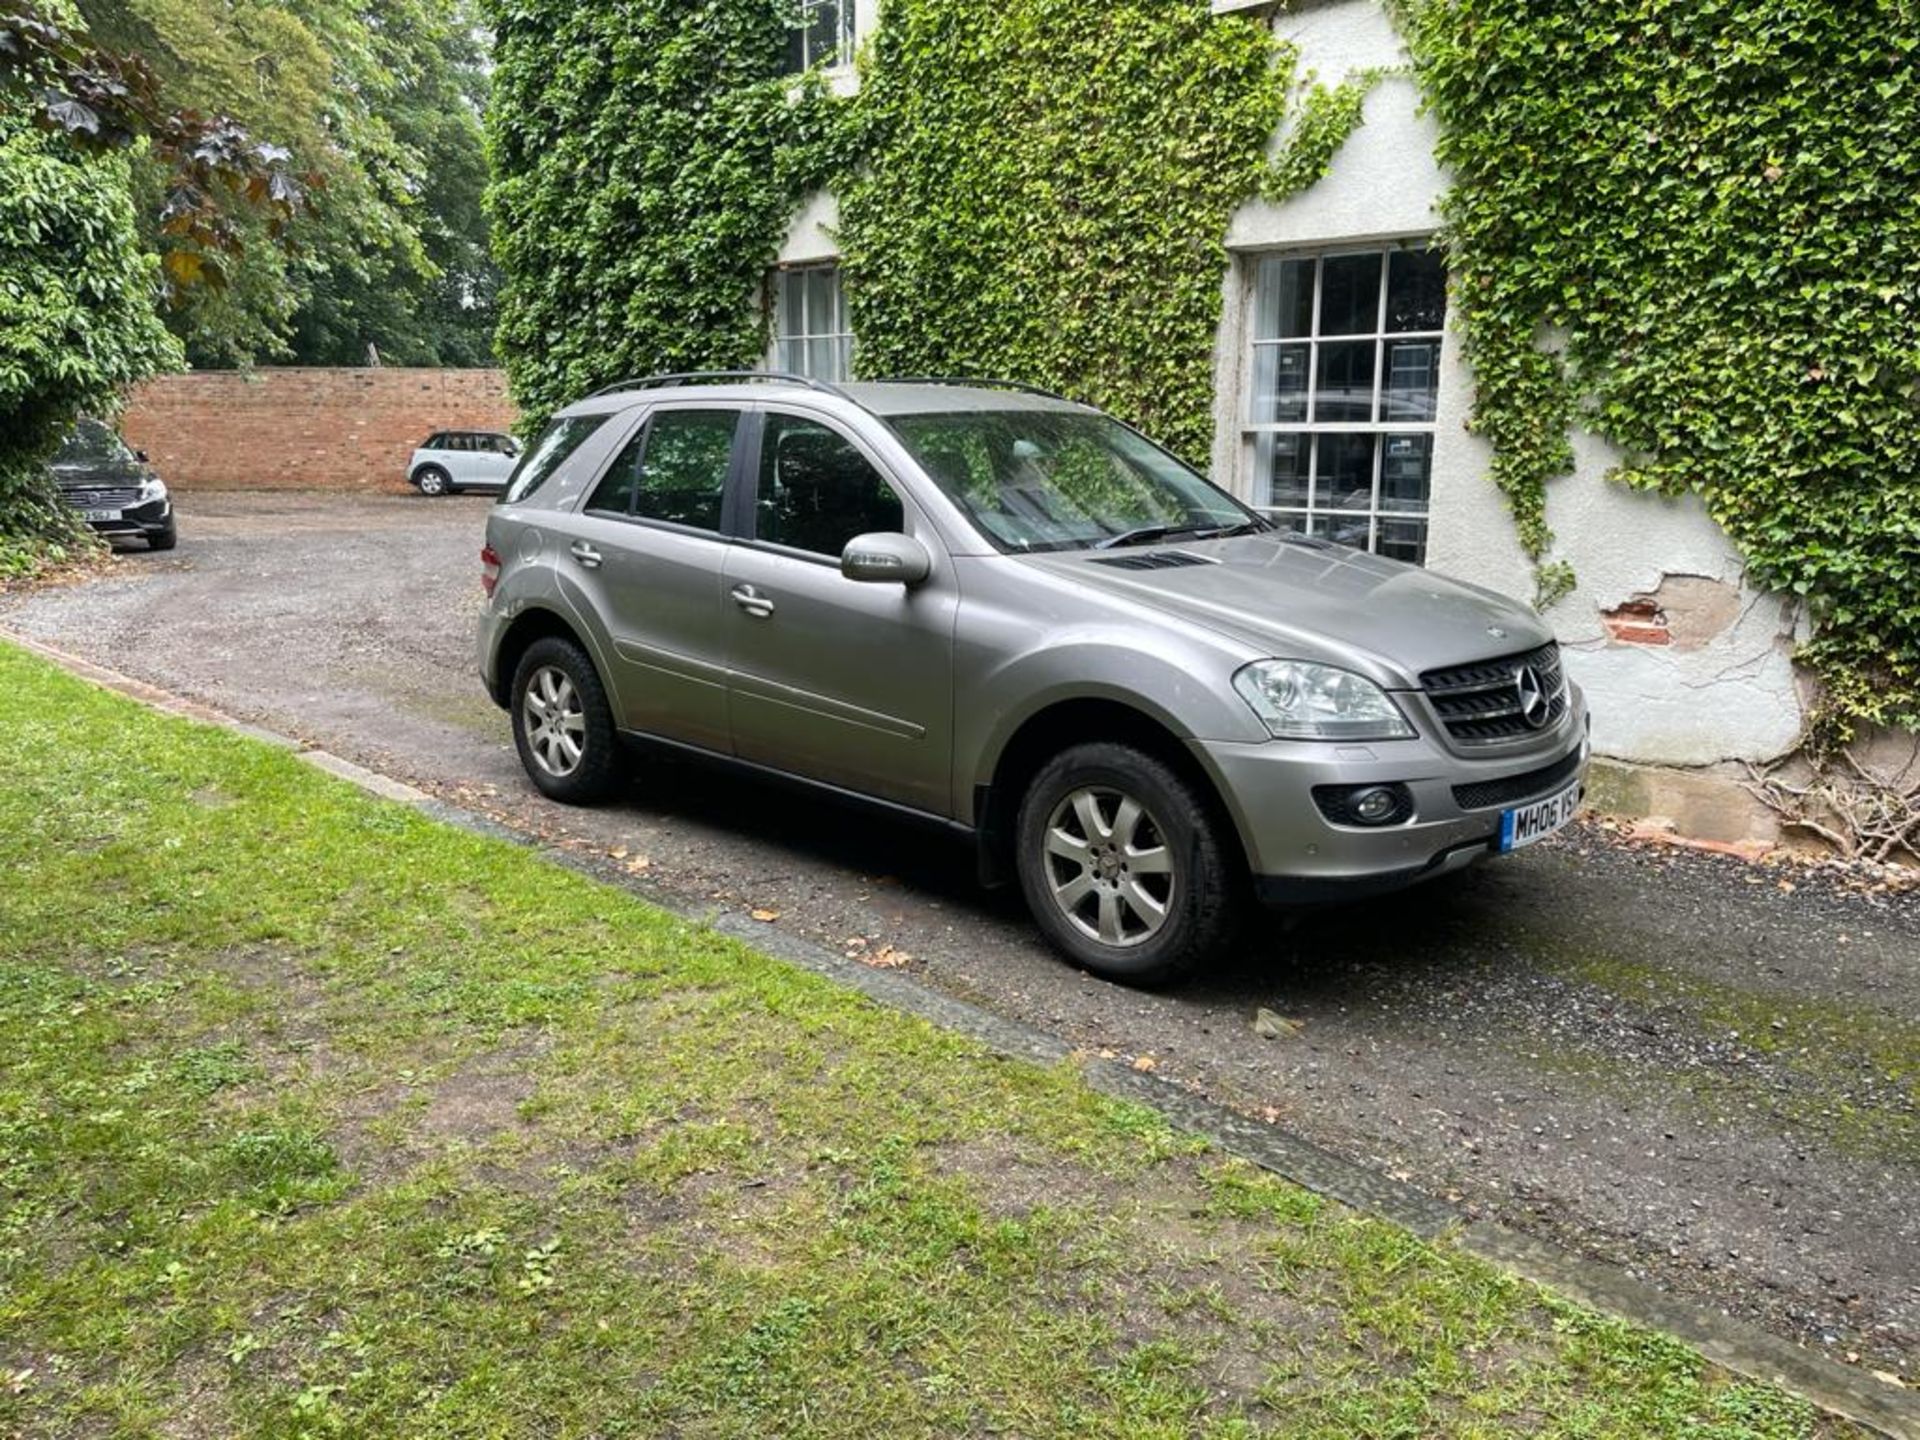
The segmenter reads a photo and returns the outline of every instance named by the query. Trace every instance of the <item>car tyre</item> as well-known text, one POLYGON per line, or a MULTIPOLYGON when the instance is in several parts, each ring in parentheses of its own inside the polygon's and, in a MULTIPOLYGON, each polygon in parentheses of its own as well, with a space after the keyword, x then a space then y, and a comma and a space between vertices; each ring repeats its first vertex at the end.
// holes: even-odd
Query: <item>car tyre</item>
POLYGON ((590 805, 611 797, 624 775, 624 757, 604 686, 585 650, 568 638, 544 637, 531 644, 516 666, 511 692, 511 722, 516 748, 530 780, 548 797, 567 804, 590 805))
POLYGON ((430 497, 437 497, 453 493, 450 474, 438 466, 428 465, 420 468, 413 477, 413 482, 423 495, 430 497))
POLYGON ((1165 762, 1133 746, 1105 742, 1077 745, 1059 753, 1038 772, 1022 800, 1015 828, 1016 869, 1029 909, 1046 936, 1069 961, 1109 980, 1139 986, 1161 986, 1183 979, 1225 950, 1237 933, 1242 907, 1240 875, 1230 834, 1209 798, 1165 762))
POLYGON ((154 551, 167 551, 175 548, 178 540, 176 524, 170 520, 164 529, 150 533, 147 537, 149 548, 154 551))

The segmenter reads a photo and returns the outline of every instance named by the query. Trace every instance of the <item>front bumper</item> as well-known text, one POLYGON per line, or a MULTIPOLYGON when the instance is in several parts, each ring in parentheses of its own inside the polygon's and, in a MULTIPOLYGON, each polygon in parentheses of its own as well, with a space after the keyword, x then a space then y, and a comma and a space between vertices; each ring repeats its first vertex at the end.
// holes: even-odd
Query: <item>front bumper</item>
POLYGON ((90 519, 85 522, 94 533, 110 539, 145 539, 157 534, 164 534, 175 526, 170 497, 121 509, 117 519, 90 519))
POLYGON ((1494 757, 1463 757, 1432 738, 1363 744, 1191 741, 1195 756, 1210 773, 1234 820, 1247 856, 1257 897, 1272 905, 1319 904, 1386 893, 1456 870, 1497 851, 1502 812, 1560 792, 1573 783, 1583 783, 1590 754, 1587 706, 1576 688, 1564 719, 1524 749, 1494 757), (1331 822, 1314 799, 1315 786, 1373 785, 1405 785, 1413 800, 1411 819, 1377 828, 1331 822), (1472 785, 1500 793, 1492 803, 1463 805, 1455 791, 1472 785))

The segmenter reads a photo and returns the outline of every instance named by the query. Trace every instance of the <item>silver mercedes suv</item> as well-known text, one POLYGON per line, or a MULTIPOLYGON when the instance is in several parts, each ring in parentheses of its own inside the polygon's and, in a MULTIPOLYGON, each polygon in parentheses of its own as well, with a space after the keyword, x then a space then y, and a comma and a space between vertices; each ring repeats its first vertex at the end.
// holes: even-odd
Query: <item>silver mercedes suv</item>
POLYGON ((664 750, 803 785, 965 836, 987 884, 1016 878, 1039 927, 1067 958, 1105 976, 1144 985, 1177 979, 1230 943, 1250 906, 1314 904, 1392 891, 1538 840, 1573 817, 1588 764, 1588 715, 1548 629, 1529 608, 1487 590, 1271 525, 1137 432, 1094 409, 1011 383, 933 379, 832 385, 793 376, 729 373, 658 377, 614 386, 559 412, 526 452, 487 524, 479 665, 536 787, 556 800, 588 804, 613 793, 631 756, 664 750))

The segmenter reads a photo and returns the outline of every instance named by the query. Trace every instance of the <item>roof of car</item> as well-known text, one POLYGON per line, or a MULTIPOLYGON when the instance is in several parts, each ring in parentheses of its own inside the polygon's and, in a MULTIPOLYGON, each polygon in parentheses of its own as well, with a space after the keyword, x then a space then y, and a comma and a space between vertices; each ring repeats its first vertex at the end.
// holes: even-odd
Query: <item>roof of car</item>
POLYGON ((831 397, 847 401, 877 416, 888 416, 975 410, 1017 411, 1080 410, 1087 408, 1067 398, 1009 382, 950 380, 919 380, 830 383, 769 373, 738 378, 663 377, 626 383, 606 389, 566 408, 569 414, 607 413, 664 397, 749 402, 777 398, 831 397))

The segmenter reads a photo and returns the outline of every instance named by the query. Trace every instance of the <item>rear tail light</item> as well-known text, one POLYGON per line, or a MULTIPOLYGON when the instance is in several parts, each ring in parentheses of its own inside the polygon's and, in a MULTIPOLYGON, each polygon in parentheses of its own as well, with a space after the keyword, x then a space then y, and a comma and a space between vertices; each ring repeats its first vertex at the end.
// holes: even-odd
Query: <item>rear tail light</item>
POLYGON ((481 582, 484 593, 490 599, 493 595, 498 582, 501 566, 501 557, 491 544, 486 544, 481 551, 482 571, 481 582))

